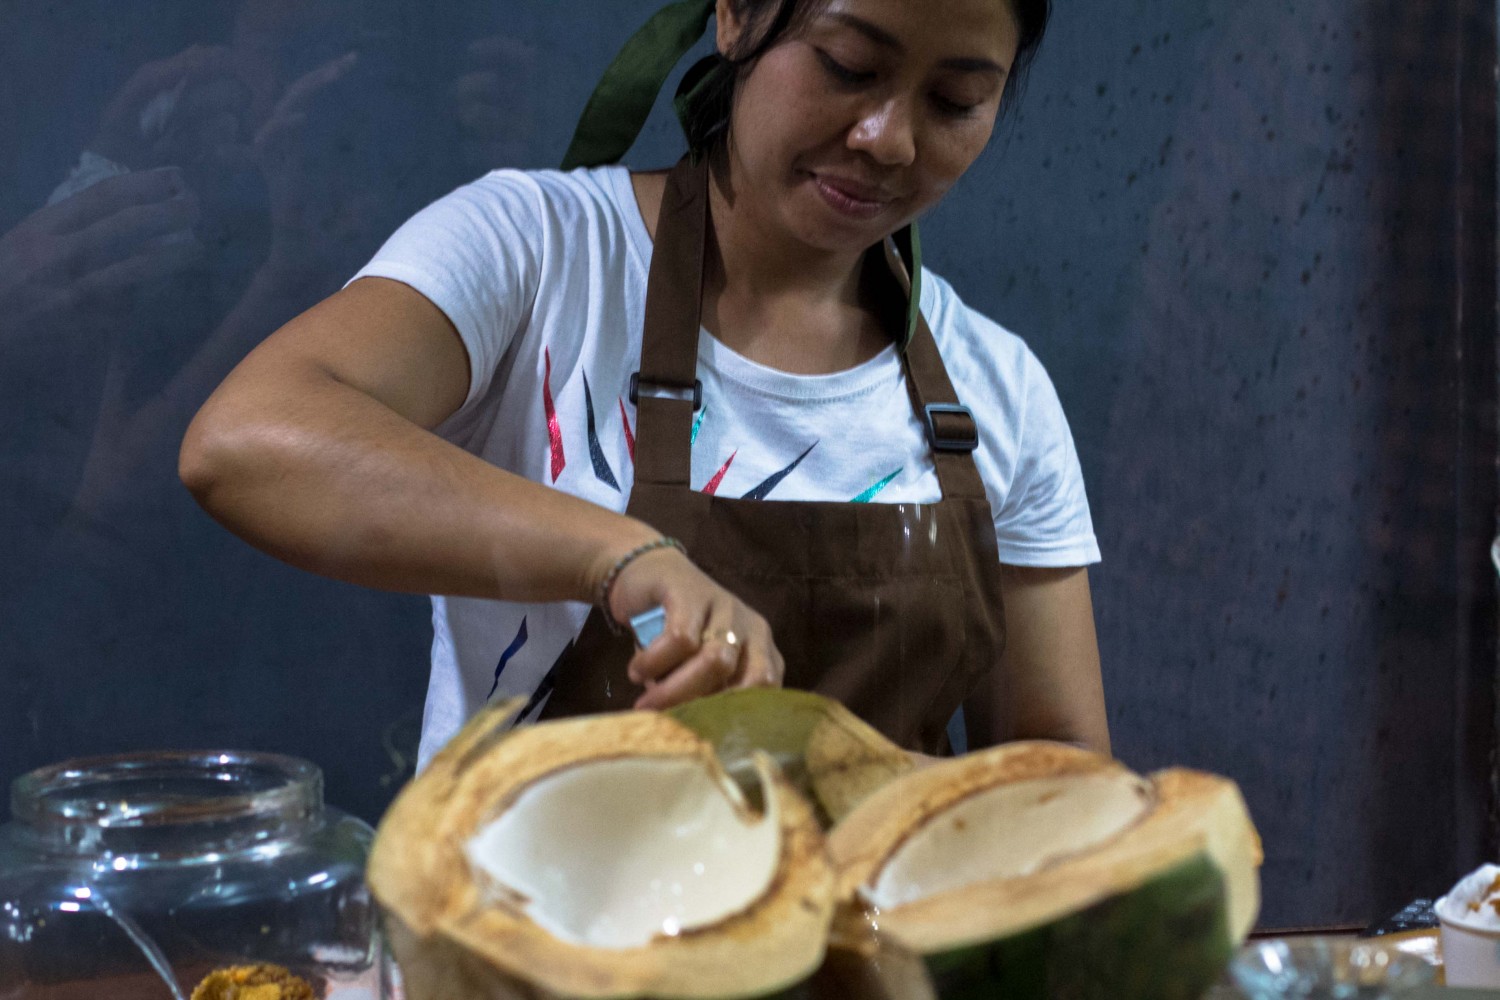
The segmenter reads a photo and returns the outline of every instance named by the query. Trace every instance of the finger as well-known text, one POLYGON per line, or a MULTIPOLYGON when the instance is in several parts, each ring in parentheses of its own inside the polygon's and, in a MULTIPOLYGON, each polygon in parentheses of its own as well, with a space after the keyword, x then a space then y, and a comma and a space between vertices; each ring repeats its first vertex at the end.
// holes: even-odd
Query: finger
POLYGON ((234 55, 230 47, 221 45, 214 46, 198 45, 184 51, 185 67, 184 80, 189 87, 212 78, 240 80, 235 64, 234 55))
POLYGON ((772 647, 768 648, 761 644, 753 642, 747 645, 741 661, 741 668, 735 683, 736 687, 781 687, 784 672, 780 654, 772 647))
POLYGON ((359 52, 349 52, 310 71, 290 85, 279 100, 273 113, 273 118, 286 114, 306 113, 317 95, 331 86, 347 75, 358 62, 359 52))
POLYGON ((263 158, 281 159, 295 152, 303 138, 308 116, 302 113, 289 113, 276 116, 269 120, 256 135, 253 145, 257 155, 263 158))
POLYGON ((745 637, 745 650, 736 686, 745 687, 765 686, 778 687, 782 685, 785 671, 784 659, 776 645, 769 625, 759 617, 747 624, 742 623, 742 630, 745 637))
POLYGON ((113 263, 86 276, 75 283, 74 290, 78 297, 85 300, 109 295, 178 273, 201 258, 202 248, 198 241, 190 236, 180 239, 174 236, 153 242, 139 253, 124 260, 113 263))
POLYGON ((227 48, 220 46, 193 46, 171 57, 144 65, 131 76, 113 102, 113 110, 126 113, 137 113, 151 100, 164 91, 173 89, 187 80, 217 72, 222 73, 229 72, 230 58, 227 48))
POLYGON ((667 622, 661 635, 646 648, 638 651, 627 666, 627 674, 634 683, 645 684, 659 680, 677 669, 700 650, 708 608, 686 609, 674 606, 668 608, 667 622))
POLYGON ((172 166, 120 175, 104 179, 52 206, 37 213, 37 218, 47 213, 46 230, 59 235, 80 230, 102 218, 128 207, 157 203, 172 198, 188 189, 180 168, 172 166))
POLYGON ((727 651, 720 644, 714 648, 705 648, 661 681, 649 686, 644 694, 635 703, 636 709, 651 710, 663 709, 724 690, 732 681, 737 669, 739 650, 727 651))
POLYGON ((183 194, 164 202, 126 208, 68 237, 77 248, 73 273, 80 275, 133 255, 151 240, 174 234, 190 233, 201 217, 198 202, 192 194, 183 194))
POLYGON ((726 686, 738 679, 743 668, 747 634, 743 629, 736 630, 731 626, 733 618, 726 616, 718 621, 711 620, 701 638, 701 654, 707 656, 716 657, 729 667, 730 671, 726 686))

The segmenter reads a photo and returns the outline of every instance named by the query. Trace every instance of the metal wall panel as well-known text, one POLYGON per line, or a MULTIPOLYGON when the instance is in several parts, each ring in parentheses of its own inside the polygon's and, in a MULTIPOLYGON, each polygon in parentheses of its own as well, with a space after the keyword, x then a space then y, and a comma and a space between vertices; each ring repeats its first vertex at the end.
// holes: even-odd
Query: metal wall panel
MULTIPOLYGON (((1093 576, 1117 752, 1136 767, 1191 763, 1237 777, 1266 838, 1267 924, 1364 922, 1445 884, 1492 846, 1488 818, 1493 741, 1494 588, 1484 557, 1495 505, 1494 4, 1481 2, 1062 0, 1028 87, 981 161, 926 226, 930 262, 972 303, 1024 336, 1049 367, 1073 423, 1106 560, 1093 576)), ((304 754, 326 767, 331 800, 374 817, 408 768, 426 675, 426 602, 319 581, 255 553, 209 522, 175 482, 175 450, 187 418, 230 366, 272 328, 338 286, 404 216, 487 167, 554 164, 597 72, 655 4, 358 0, 25 4, 0 4, 0 498, 0 780, 65 756, 157 745, 242 745, 304 754), (191 257, 86 225, 116 217, 134 188, 106 184, 43 207, 86 150, 102 146, 137 170, 174 163, 203 206, 191 257), (294 83, 358 49, 360 58, 302 108, 279 106, 294 83), (168 102, 197 99, 233 114, 203 114, 174 136, 153 134, 168 102), (298 281, 266 265, 274 249, 290 253, 298 281)), ((659 166, 678 150, 675 125, 660 107, 631 163, 659 166)))

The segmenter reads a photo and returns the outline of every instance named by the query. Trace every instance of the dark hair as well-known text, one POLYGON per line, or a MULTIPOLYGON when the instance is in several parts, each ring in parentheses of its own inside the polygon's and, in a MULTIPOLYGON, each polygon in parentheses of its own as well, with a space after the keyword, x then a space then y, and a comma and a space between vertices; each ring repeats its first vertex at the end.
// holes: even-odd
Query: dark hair
MULTIPOLYGON (((734 0, 749 27, 737 51, 708 57, 690 70, 679 89, 684 124, 692 149, 705 148, 727 127, 736 85, 740 76, 788 32, 805 24, 820 11, 827 0, 734 0)), ((1004 110, 1014 102, 1024 85, 1024 79, 1045 32, 1051 13, 1051 0, 1005 0, 1019 29, 1018 51, 1006 81, 1004 110)))

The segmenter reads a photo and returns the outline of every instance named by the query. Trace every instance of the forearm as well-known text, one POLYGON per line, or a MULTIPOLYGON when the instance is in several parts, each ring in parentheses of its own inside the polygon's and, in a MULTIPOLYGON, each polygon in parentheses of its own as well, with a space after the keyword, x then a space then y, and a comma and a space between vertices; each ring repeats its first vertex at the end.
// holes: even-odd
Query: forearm
POLYGON ((1085 569, 1036 569, 1002 566, 1008 639, 1006 649, 990 678, 963 704, 972 747, 1020 739, 1046 739, 1075 744, 1107 754, 1111 750, 1091 596, 1085 569))
POLYGON ((355 583, 384 589, 535 601, 593 598, 593 589, 617 556, 659 534, 642 523, 498 469, 431 434, 364 393, 316 369, 289 366, 289 370, 232 375, 194 421, 182 446, 182 479, 213 517, 254 545, 298 567, 355 583))

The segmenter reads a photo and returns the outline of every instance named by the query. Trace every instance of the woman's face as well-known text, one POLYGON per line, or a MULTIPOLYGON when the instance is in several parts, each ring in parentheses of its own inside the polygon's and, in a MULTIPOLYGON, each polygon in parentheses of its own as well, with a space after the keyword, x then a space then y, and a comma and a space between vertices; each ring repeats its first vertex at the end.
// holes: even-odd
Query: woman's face
MULTIPOLYGON (((937 202, 985 148, 994 126, 1006 77, 1015 59, 1019 33, 1006 0, 832 0, 803 27, 774 44, 739 83, 729 141, 735 197, 748 197, 764 222, 813 247, 828 251, 860 251, 881 240, 937 202)), ((721 51, 731 51, 744 27, 720 0, 719 41, 721 51)))

